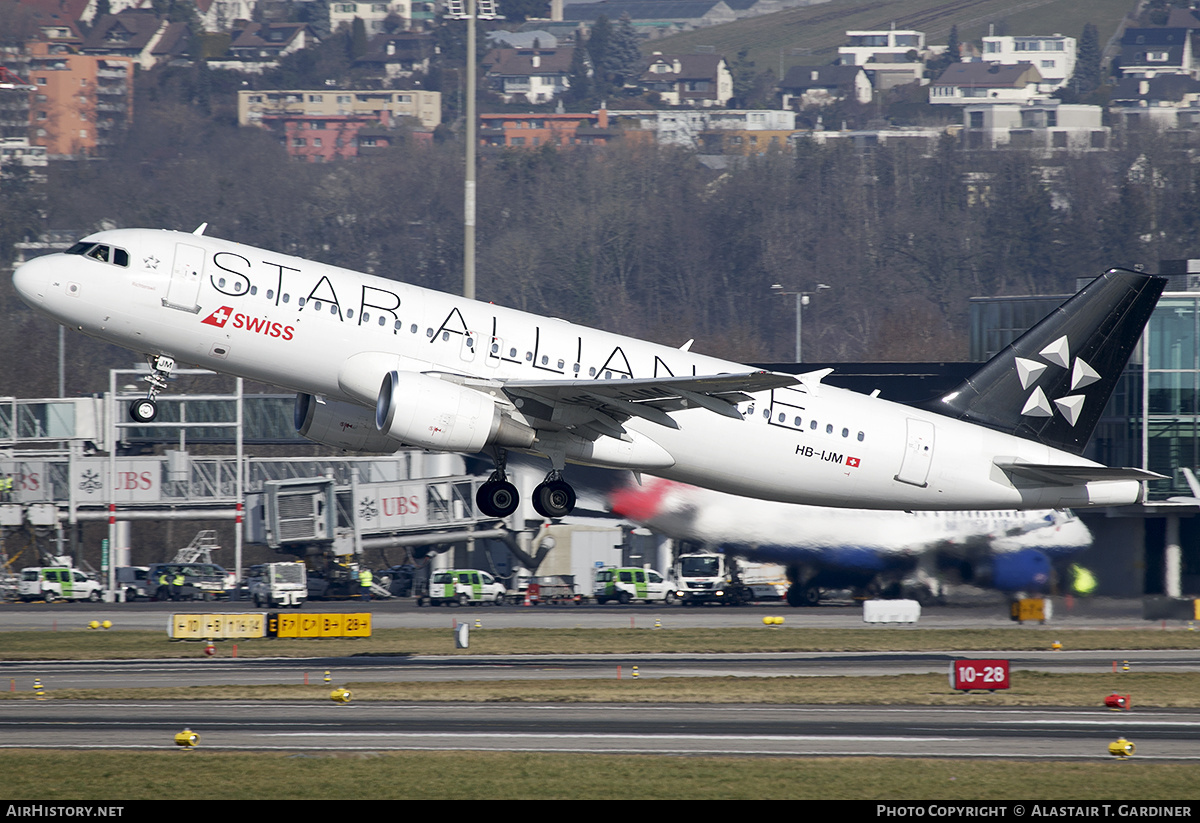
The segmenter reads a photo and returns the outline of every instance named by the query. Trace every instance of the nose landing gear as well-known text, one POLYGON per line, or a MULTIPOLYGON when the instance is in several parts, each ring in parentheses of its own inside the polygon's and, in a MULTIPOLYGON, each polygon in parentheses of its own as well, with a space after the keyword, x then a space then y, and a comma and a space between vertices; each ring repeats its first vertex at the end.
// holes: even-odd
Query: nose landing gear
POLYGON ((173 358, 162 355, 150 358, 152 372, 143 379, 150 384, 146 397, 135 401, 130 406, 129 412, 132 420, 139 423, 148 423, 154 420, 157 415, 157 404, 155 400, 158 393, 166 389, 169 376, 175 365, 173 358))

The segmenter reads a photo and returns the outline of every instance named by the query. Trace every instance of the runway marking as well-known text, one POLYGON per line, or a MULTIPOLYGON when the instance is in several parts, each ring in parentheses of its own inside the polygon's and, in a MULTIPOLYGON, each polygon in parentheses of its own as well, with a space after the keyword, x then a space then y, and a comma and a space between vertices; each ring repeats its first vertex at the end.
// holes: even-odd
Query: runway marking
MULTIPOLYGON (((978 740, 977 738, 884 736, 860 735, 720 735, 685 734, 658 735, 650 734, 614 734, 585 733, 569 735, 573 739, 614 740, 711 740, 716 737, 724 741, 780 741, 784 742, 805 741, 914 742, 957 742, 978 740)), ((352 737, 419 738, 433 739, 442 738, 454 740, 469 739, 497 739, 498 735, 493 733, 391 732, 354 732, 333 733, 315 732, 261 732, 256 734, 263 737, 335 737, 341 739, 352 737)), ((498 736, 504 739, 559 739, 563 734, 549 733, 504 733, 498 736)))

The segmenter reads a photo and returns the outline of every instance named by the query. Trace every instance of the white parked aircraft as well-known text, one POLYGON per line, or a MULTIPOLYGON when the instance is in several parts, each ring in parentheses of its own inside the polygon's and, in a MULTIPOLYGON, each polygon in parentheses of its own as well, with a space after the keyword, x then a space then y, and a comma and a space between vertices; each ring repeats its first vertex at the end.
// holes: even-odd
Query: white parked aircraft
POLYGON ((749 497, 838 507, 919 510, 1052 508, 1123 504, 1139 501, 1147 471, 1104 467, 1080 455, 1165 283, 1165 279, 1116 269, 1100 277, 946 396, 919 409, 821 384, 827 370, 795 376, 761 371, 688 351, 664 346, 206 236, 203 225, 191 234, 138 228, 94 233, 65 252, 33 259, 15 270, 14 285, 27 304, 72 329, 147 354, 153 369, 147 396, 130 407, 135 421, 154 419, 155 399, 178 361, 296 390, 298 429, 316 442, 362 451, 391 452, 401 445, 469 453, 492 449, 497 469, 476 498, 482 513, 502 518, 516 509, 518 492, 505 476, 507 449, 547 456, 552 468, 531 501, 544 517, 563 516, 573 509, 576 494, 561 474, 567 462, 626 468, 749 497))
POLYGON ((663 535, 755 561, 785 565, 790 583, 786 600, 792 606, 816 606, 826 589, 856 589, 864 592, 897 590, 923 599, 937 599, 947 581, 1012 592, 1046 592, 1052 582, 1055 565, 1091 547, 1093 537, 1083 522, 1069 512, 1047 510, 892 511, 838 509, 755 500, 650 477, 642 484, 618 489, 609 496, 612 511, 663 535))

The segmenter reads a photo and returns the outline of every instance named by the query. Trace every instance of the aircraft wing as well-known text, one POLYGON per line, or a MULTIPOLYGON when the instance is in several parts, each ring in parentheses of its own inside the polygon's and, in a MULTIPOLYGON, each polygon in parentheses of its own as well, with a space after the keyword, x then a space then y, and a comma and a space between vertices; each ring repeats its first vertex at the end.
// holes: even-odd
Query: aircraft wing
POLYGON ((1160 479, 1165 479, 1163 475, 1143 469, 1096 466, 1037 464, 1014 461, 996 460, 995 465, 1007 473, 1045 484, 1067 486, 1083 484, 1088 482, 1132 480, 1144 481, 1160 479))
POLYGON ((594 434, 627 437, 619 422, 638 416, 669 428, 679 428, 679 424, 666 412, 698 407, 735 419, 743 419, 735 404, 752 399, 748 394, 796 384, 801 381, 794 375, 764 371, 736 374, 608 380, 511 380, 501 384, 502 390, 513 400, 533 401, 548 407, 540 416, 578 431, 580 427, 590 427, 594 434))

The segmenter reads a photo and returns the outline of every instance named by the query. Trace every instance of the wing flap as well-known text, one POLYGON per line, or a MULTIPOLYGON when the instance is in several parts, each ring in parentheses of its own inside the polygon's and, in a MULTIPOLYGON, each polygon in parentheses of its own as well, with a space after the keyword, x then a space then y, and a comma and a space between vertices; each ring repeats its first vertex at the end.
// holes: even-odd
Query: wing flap
POLYGON ((668 377, 612 380, 549 380, 545 381, 515 380, 501 383, 502 391, 510 397, 535 399, 558 409, 591 409, 604 413, 598 428, 611 433, 611 426, 635 416, 666 427, 678 429, 680 424, 666 412, 698 407, 736 419, 742 417, 735 404, 752 399, 750 393, 798 384, 799 380, 792 375, 760 371, 748 373, 692 377, 668 377))

